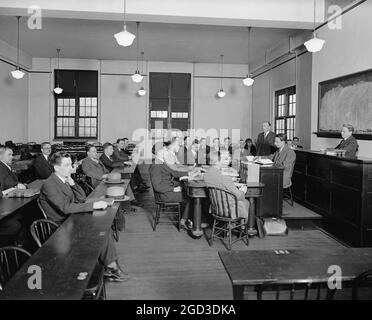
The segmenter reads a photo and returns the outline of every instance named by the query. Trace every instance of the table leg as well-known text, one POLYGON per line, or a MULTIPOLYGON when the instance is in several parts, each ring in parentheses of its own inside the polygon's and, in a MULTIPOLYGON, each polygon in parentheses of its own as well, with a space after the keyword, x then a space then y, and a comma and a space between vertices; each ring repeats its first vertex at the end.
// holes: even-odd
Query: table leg
POLYGON ((233 300, 243 300, 244 298, 244 286, 242 285, 233 285, 233 300))
POLYGON ((248 228, 248 230, 247 231, 249 236, 253 236, 257 234, 257 230, 255 229, 256 215, 256 211, 255 198, 251 197, 248 199, 250 203, 249 213, 248 228))
POLYGON ((194 207, 194 220, 193 225, 194 223, 194 228, 192 231, 193 235, 197 237, 201 237, 203 234, 203 232, 201 228, 201 223, 202 207, 202 203, 201 198, 195 198, 193 199, 194 207))

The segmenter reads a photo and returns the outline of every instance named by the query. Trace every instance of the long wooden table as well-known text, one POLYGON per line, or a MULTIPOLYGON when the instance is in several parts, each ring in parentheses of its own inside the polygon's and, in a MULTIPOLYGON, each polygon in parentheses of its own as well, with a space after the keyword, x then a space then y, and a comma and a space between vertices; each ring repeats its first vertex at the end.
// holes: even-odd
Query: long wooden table
MULTIPOLYGON (((111 232, 111 227, 119 206, 117 202, 111 207, 107 208, 105 211, 99 210, 88 213, 73 214, 67 219, 45 243, 20 269, 6 284, 2 293, 0 293, 0 299, 66 299, 73 300, 82 298, 98 259, 106 237, 108 232, 111 232), (28 279, 31 275, 27 273, 28 268, 33 265, 40 266, 42 271, 42 289, 29 290, 27 283, 28 279), (78 280, 78 275, 82 272, 89 273, 85 280, 78 280)), ((107 186, 102 182, 87 199, 104 197, 107 186)), ((125 180, 123 185, 125 190, 129 184, 129 180, 125 180)))
POLYGON ((244 251, 224 251, 219 252, 220 258, 232 283, 234 299, 241 300, 254 296, 254 292, 263 284, 274 283, 278 281, 290 283, 294 282, 299 283, 310 279, 314 282, 326 282, 333 273, 328 273, 329 266, 339 266, 342 272, 341 277, 343 283, 352 281, 358 275, 367 270, 371 269, 372 263, 372 248, 317 248, 310 250, 288 250, 289 254, 278 254, 274 250, 244 251))

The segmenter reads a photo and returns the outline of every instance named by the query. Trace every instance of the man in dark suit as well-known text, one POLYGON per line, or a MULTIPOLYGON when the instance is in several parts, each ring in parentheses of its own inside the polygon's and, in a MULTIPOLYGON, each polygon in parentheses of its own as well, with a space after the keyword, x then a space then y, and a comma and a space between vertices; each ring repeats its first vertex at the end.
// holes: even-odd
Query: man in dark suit
POLYGON ((348 157, 355 157, 359 147, 357 141, 353 135, 354 130, 353 126, 348 124, 344 124, 341 131, 341 135, 343 139, 336 147, 336 149, 346 150, 345 156, 348 157))
POLYGON ((207 144, 206 138, 201 138, 199 141, 199 147, 197 153, 197 164, 202 165, 207 165, 209 164, 209 160, 210 148, 207 144))
MULTIPOLYGON (((17 188, 20 189, 24 189, 26 188, 23 184, 19 183, 16 174, 12 170, 10 166, 12 162, 13 156, 13 152, 11 148, 3 146, 0 146, 0 198, 1 198, 11 191, 17 188)), ((23 218, 14 214, 10 219, 6 219, 6 221, 1 221, 0 226, 0 245, 7 245, 14 244, 8 242, 10 237, 20 240, 22 236, 20 232, 22 228, 22 225, 20 221, 23 218)))
POLYGON ((301 145, 299 145, 299 139, 298 137, 294 137, 293 140, 292 144, 294 149, 301 148, 302 150, 303 146, 301 145))
POLYGON ((256 144, 257 152, 257 156, 269 156, 269 155, 274 153, 275 151, 275 133, 271 131, 271 124, 268 120, 263 123, 263 132, 260 133, 257 138, 256 144))
MULTIPOLYGON (((114 161, 121 161, 126 162, 132 160, 132 158, 128 151, 128 150, 125 149, 128 143, 128 139, 124 138, 123 139, 119 138, 118 140, 117 138, 117 144, 114 148, 113 157, 112 157, 114 161)), ((136 167, 131 180, 131 184, 134 191, 143 192, 150 188, 145 184, 139 170, 137 165, 136 167)))
POLYGON ((82 170, 85 175, 91 179, 92 187, 95 188, 103 179, 107 178, 109 171, 104 165, 99 158, 98 155, 96 148, 94 145, 88 145, 87 148, 87 156, 82 162, 82 170))
POLYGON ((283 187, 284 189, 288 188, 292 185, 291 180, 292 175, 296 159, 296 154, 286 143, 287 138, 285 134, 277 134, 275 140, 275 146, 277 147, 277 151, 269 157, 275 163, 272 165, 284 168, 283 175, 283 187))
MULTIPOLYGON (((70 177, 73 171, 71 158, 68 154, 61 152, 56 152, 50 160, 55 172, 43 183, 40 194, 40 203, 48 218, 61 225, 69 215, 107 208, 107 203, 104 201, 99 201, 92 203, 85 203, 86 197, 84 192, 80 186, 70 177)), ((128 275, 122 272, 117 262, 118 259, 114 243, 112 232, 108 232, 106 243, 100 255, 100 261, 105 265, 105 275, 113 281, 124 281, 128 280, 128 275)))
POLYGON ((52 150, 51 145, 49 142, 43 142, 41 145, 41 149, 42 153, 37 156, 34 161, 34 168, 37 179, 47 179, 53 172, 53 168, 49 161, 49 159, 52 150))
POLYGON ((11 148, 1 146, 0 149, 0 198, 7 193, 12 190, 16 188, 21 189, 26 189, 26 186, 18 182, 18 178, 11 168, 12 161, 13 157, 13 152, 11 148))

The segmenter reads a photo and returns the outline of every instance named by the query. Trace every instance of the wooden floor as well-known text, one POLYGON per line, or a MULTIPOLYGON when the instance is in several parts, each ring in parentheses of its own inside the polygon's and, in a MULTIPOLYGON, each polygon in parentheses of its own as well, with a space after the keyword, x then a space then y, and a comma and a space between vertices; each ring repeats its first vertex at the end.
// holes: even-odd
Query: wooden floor
MULTIPOLYGON (((107 299, 146 299, 157 300, 178 299, 182 300, 193 299, 209 299, 213 300, 226 299, 232 299, 232 291, 230 281, 218 256, 218 251, 227 249, 218 241, 214 242, 213 247, 209 246, 205 238, 194 240, 184 231, 178 232, 175 226, 160 224, 154 233, 152 229, 153 217, 155 212, 153 194, 151 190, 140 195, 137 199, 144 204, 144 208, 137 208, 137 214, 132 216, 126 216, 126 230, 120 234, 120 239, 117 245, 120 262, 131 275, 131 279, 123 283, 107 283, 107 299)), ((290 230, 288 237, 279 237, 251 238, 249 247, 242 243, 236 243, 233 248, 239 250, 261 250, 307 248, 315 248, 321 246, 336 247, 342 245, 319 230, 290 230)), ((300 210, 307 211, 297 205, 293 207, 285 207, 285 212, 300 210)), ((146 179, 147 173, 142 171, 142 176, 146 179)))

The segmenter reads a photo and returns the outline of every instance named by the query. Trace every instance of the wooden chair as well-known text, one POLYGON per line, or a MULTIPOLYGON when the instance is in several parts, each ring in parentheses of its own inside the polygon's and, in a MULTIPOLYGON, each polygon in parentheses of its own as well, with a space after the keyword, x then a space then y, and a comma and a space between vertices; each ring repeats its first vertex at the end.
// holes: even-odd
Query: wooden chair
POLYGON ((293 198, 292 189, 290 185, 288 188, 283 189, 283 200, 286 200, 290 205, 291 206, 293 207, 293 198))
MULTIPOLYGON (((104 300, 106 299, 106 293, 104 279, 104 267, 98 262, 90 278, 87 288, 85 291, 83 299, 104 300)), ((58 229, 58 225, 54 222, 46 219, 41 219, 33 222, 30 227, 30 231, 33 238, 39 247, 40 248, 53 233, 58 229)))
POLYGON ((372 287, 372 269, 371 269, 361 273, 358 277, 357 276, 353 282, 352 289, 352 300, 358 300, 359 296, 359 289, 362 287, 372 287))
POLYGON ((40 199, 38 197, 37 200, 37 204, 40 210, 40 211, 42 214, 44 218, 44 219, 48 219, 48 218, 44 210, 41 205, 40 199))
POLYGON ((221 240, 226 245, 225 240, 227 236, 227 249, 231 251, 231 245, 238 241, 246 239, 246 245, 249 246, 249 241, 246 224, 243 223, 244 219, 238 216, 238 199, 233 193, 216 187, 208 187, 209 198, 211 202, 211 207, 212 215, 214 219, 211 238, 209 243, 211 247, 215 237, 221 240), (232 234, 237 232, 237 238, 232 241, 232 234), (233 218, 233 211, 235 214, 235 218, 233 218))
POLYGON ((267 300, 262 297, 266 293, 270 298, 275 294, 275 300, 333 300, 334 295, 337 289, 329 290, 327 281, 317 282, 308 279, 305 281, 298 282, 278 281, 262 285, 259 286, 257 290, 257 300, 267 300))
POLYGON ((171 223, 172 224, 177 223, 178 229, 178 231, 180 231, 181 209, 181 203, 179 202, 165 202, 161 200, 161 197, 159 192, 153 191, 154 193, 156 207, 156 212, 153 227, 153 231, 155 231, 158 224, 159 224, 160 220, 160 215, 162 214, 173 215, 177 214, 177 220, 172 220, 165 222, 165 221, 161 223, 167 224, 171 223), (175 209, 171 209, 169 208, 177 208, 175 209))
POLYGON ((0 292, 7 281, 15 274, 31 255, 30 253, 25 250, 21 248, 12 246, 0 248, 0 292))

